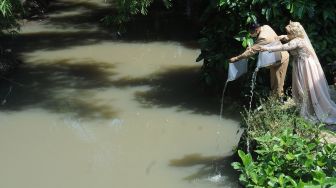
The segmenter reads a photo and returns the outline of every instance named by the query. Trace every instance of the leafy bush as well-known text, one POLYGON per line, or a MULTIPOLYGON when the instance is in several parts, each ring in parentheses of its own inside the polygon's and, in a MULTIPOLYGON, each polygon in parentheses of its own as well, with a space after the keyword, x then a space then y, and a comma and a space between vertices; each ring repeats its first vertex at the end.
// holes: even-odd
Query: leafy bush
POLYGON ((307 187, 316 185, 324 187, 336 186, 336 145, 326 143, 321 137, 321 125, 316 125, 301 118, 295 105, 290 99, 285 105, 273 98, 262 101, 260 106, 256 109, 252 111, 246 111, 243 116, 244 118, 243 126, 245 127, 245 137, 243 140, 248 142, 249 149, 239 148, 238 154, 242 162, 236 162, 231 165, 236 169, 241 172, 240 181, 245 187, 307 187), (241 149, 250 152, 246 154, 241 149))
POLYGON ((311 137, 315 135, 306 135, 309 133, 317 134, 317 127, 299 116, 298 110, 292 99, 289 99, 285 106, 277 98, 271 97, 265 100, 261 100, 258 108, 254 110, 248 111, 246 110, 243 114, 243 121, 242 125, 247 131, 248 137, 253 138, 264 135, 269 132, 273 135, 278 135, 285 128, 298 132, 303 136, 307 136, 311 137))
POLYGON ((47 9, 51 0, 21 0, 23 6, 25 11, 24 17, 29 19, 35 16, 39 16, 39 17, 43 15, 47 9))
POLYGON ((2 35, 5 31, 6 32, 12 33, 16 30, 14 29, 18 29, 19 25, 17 22, 17 19, 20 13, 23 11, 22 8, 21 4, 19 0, 0 0, 0 32, 2 35))
POLYGON ((278 136, 272 136, 269 132, 265 135, 255 138, 258 144, 256 152, 258 154, 256 159, 254 160, 250 154, 246 154, 239 149, 238 153, 243 163, 236 162, 231 165, 242 173, 241 174, 239 179, 241 183, 247 187, 303 187, 316 185, 324 187, 336 186, 336 144, 331 144, 321 143, 318 138, 308 139, 293 133, 290 129, 286 129, 278 136))
MULTIPOLYGON (((103 23, 107 25, 113 24, 120 25, 131 20, 131 16, 139 14, 146 15, 148 12, 148 7, 155 1, 153 0, 118 0, 113 2, 113 6, 115 6, 117 13, 116 15, 112 16, 107 16, 102 19, 103 23)), ((171 5, 171 1, 173 0, 160 0, 164 3, 165 7, 169 8, 171 5)))
MULTIPOLYGON (((19 24, 17 21, 23 11, 20 0, 0 0, 0 35, 11 34, 16 34, 18 29, 19 29, 19 24)), ((0 44, 0 75, 6 74, 7 73, 15 67, 19 62, 13 55, 10 50, 4 48, 3 44, 0 44)))

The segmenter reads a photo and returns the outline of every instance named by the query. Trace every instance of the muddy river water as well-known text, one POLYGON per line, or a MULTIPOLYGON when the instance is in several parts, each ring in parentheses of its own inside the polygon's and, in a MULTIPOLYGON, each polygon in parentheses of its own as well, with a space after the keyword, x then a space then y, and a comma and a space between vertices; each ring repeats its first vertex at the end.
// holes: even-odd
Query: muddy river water
POLYGON ((239 122, 231 114, 239 114, 228 108, 223 120, 219 120, 219 100, 214 102, 202 94, 198 81, 200 65, 194 62, 200 51, 178 41, 133 41, 111 40, 109 34, 94 24, 83 21, 86 16, 91 14, 88 4, 106 5, 98 0, 85 1, 63 0, 53 6, 66 7, 57 11, 52 11, 47 19, 25 22, 21 29, 19 38, 23 42, 17 44, 24 62, 11 82, 4 81, 1 88, 0 135, 0 187, 7 188, 163 188, 192 188, 237 187, 236 178, 231 168, 229 156, 239 140, 239 122))

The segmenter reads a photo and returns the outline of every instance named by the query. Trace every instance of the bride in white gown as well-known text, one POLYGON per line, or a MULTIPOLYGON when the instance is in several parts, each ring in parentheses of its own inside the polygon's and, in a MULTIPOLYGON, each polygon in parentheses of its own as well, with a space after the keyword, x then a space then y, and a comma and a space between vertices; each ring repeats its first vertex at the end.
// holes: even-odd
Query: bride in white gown
POLYGON ((286 26, 287 36, 281 36, 281 38, 285 38, 290 41, 287 44, 270 47, 261 47, 260 51, 289 51, 290 53, 293 64, 292 81, 292 93, 294 101, 299 105, 301 115, 307 119, 317 122, 320 121, 329 124, 336 124, 336 104, 331 99, 328 84, 318 58, 304 29, 299 22, 290 22, 290 24, 286 26))

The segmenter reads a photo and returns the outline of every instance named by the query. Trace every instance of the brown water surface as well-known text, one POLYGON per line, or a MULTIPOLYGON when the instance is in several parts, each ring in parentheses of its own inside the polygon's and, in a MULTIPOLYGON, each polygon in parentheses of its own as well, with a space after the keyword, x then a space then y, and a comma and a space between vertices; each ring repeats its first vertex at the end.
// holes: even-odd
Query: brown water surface
POLYGON ((237 187, 235 176, 230 166, 229 156, 239 139, 239 124, 236 118, 238 113, 236 107, 227 103, 224 113, 225 118, 220 122, 218 115, 220 106, 219 101, 204 96, 198 80, 200 64, 194 62, 200 52, 196 49, 187 47, 186 43, 175 41, 150 41, 142 42, 122 40, 113 40, 108 31, 101 29, 98 23, 82 21, 93 13, 91 7, 95 6, 104 8, 105 4, 97 0, 64 0, 52 5, 67 8, 51 11, 48 19, 26 22, 23 26, 15 48, 21 52, 24 63, 13 78, 18 84, 12 83, 3 84, 1 90, 2 103, 0 114, 0 187, 7 188, 120 188, 187 188, 237 187), (9 96, 4 99, 10 88, 9 96))

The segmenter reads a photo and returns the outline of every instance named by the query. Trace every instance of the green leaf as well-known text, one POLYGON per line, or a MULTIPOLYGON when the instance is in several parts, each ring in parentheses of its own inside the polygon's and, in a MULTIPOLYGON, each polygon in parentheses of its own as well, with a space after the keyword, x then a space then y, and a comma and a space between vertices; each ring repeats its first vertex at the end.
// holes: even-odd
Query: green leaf
POLYGON ((317 164, 317 165, 321 167, 326 165, 327 163, 328 162, 319 161, 318 159, 317 164))
POLYGON ((243 174, 242 173, 239 177, 239 181, 243 184, 246 185, 248 182, 247 177, 243 174))
POLYGON ((244 39, 244 37, 234 37, 235 40, 239 41, 243 41, 244 39))
POLYGON ((312 174, 313 175, 313 179, 318 182, 322 184, 324 181, 326 177, 326 174, 320 169, 316 169, 318 170, 314 170, 312 174))
POLYGON ((249 166, 252 164, 252 156, 249 154, 245 154, 242 150, 238 150, 238 154, 241 159, 243 163, 244 167, 248 167, 249 166))
POLYGON ((285 176, 286 179, 290 182, 293 187, 297 187, 298 185, 295 180, 291 177, 289 176, 285 176))
POLYGON ((291 4, 289 2, 286 6, 286 9, 289 10, 291 9, 291 4))
POLYGON ((266 183, 271 187, 277 187, 275 186, 277 182, 278 181, 273 181, 271 180, 266 183))
POLYGON ((204 59, 204 54, 202 53, 197 57, 196 62, 198 62, 204 59))
POLYGON ((231 163, 231 166, 236 170, 238 170, 242 168, 241 164, 238 162, 235 162, 231 163))
POLYGON ((268 153, 268 150, 254 150, 255 152, 262 155, 263 154, 268 153))
POLYGON ((284 185, 284 178, 285 176, 286 175, 282 174, 278 177, 278 181, 281 187, 284 185))
POLYGON ((299 184, 298 182, 297 188, 304 188, 305 187, 305 183, 300 179, 299 184))
POLYGON ((295 155, 291 153, 287 154, 285 156, 287 160, 294 160, 295 159, 295 155))
POLYGON ((325 185, 334 185, 331 187, 336 187, 336 177, 327 177, 324 182, 325 185))
POLYGON ((313 150, 317 145, 315 143, 312 143, 308 144, 308 146, 309 150, 313 150))
POLYGON ((247 47, 247 40, 243 40, 242 46, 245 48, 247 47))
POLYGON ((302 18, 304 10, 304 6, 303 8, 302 6, 298 8, 297 12, 297 16, 300 18, 302 18))
POLYGON ((249 47, 253 46, 253 42, 254 44, 253 39, 247 39, 247 44, 249 47))
POLYGON ((306 162, 305 160, 304 164, 306 168, 310 168, 313 164, 314 161, 310 159, 306 159, 306 162))
POLYGON ((227 3, 226 0, 220 0, 219 5, 220 6, 222 6, 226 4, 227 3))
POLYGON ((258 185, 258 175, 254 172, 250 172, 249 174, 251 178, 251 179, 254 183, 258 185))
POLYGON ((309 184, 311 185, 306 184, 305 186, 304 184, 304 188, 321 188, 321 185, 315 185, 309 184))
POLYGON ((274 145, 272 149, 273 151, 280 152, 284 152, 284 150, 278 145, 274 145))
POLYGON ((268 20, 270 20, 271 11, 272 10, 268 9, 266 11, 266 20, 270 21, 268 20))

